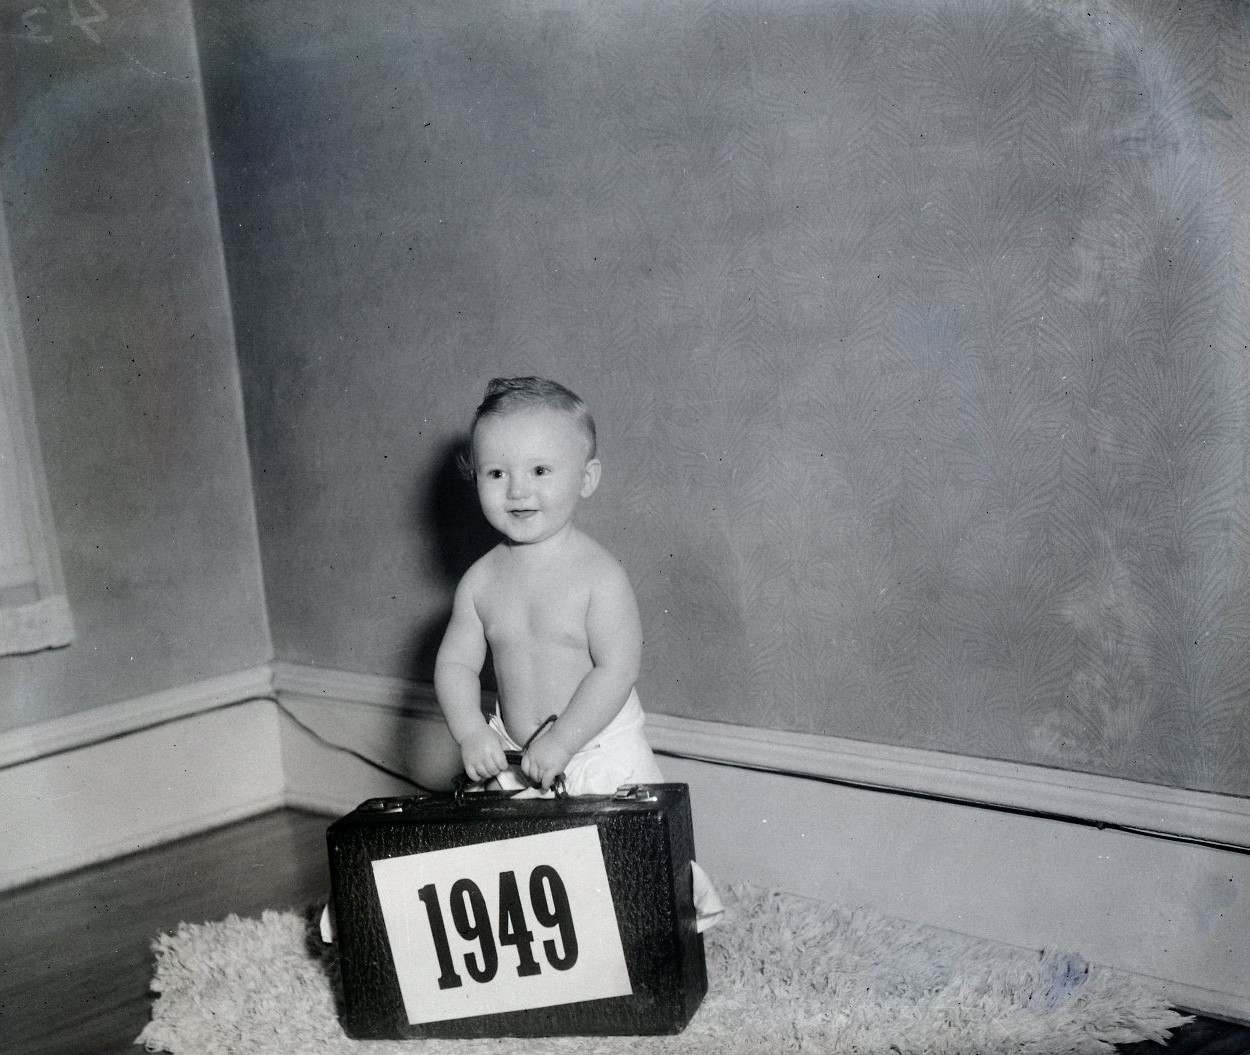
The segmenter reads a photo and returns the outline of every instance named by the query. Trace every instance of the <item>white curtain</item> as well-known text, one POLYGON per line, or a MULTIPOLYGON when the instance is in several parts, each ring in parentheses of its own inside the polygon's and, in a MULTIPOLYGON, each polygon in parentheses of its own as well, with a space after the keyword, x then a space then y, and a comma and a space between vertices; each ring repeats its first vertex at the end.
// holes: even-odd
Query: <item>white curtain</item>
POLYGON ((35 425, 4 215, 0 210, 0 656, 36 651, 68 644, 73 638, 71 611, 64 590, 35 425))

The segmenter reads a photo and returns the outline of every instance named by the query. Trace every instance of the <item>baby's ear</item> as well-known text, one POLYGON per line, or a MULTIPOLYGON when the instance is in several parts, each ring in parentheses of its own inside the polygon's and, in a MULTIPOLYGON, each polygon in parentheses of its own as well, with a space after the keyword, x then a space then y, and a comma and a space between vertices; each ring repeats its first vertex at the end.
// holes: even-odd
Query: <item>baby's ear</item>
POLYGON ((601 475, 601 463, 596 457, 588 460, 583 471, 582 482, 579 495, 583 498, 589 498, 598 487, 601 475))

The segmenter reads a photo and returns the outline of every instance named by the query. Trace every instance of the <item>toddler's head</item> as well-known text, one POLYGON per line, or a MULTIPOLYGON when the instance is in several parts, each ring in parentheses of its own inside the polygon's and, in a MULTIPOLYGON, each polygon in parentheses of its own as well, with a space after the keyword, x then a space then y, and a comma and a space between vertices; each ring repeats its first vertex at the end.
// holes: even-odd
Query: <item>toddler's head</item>
POLYGON ((487 385, 482 402, 477 407, 470 430, 470 444, 461 452, 459 460, 460 469, 467 479, 472 480, 475 476, 472 441, 483 418, 524 410, 545 408, 567 415, 585 436, 587 448, 586 457, 588 461, 597 458, 597 441, 595 424, 588 407, 580 397, 559 383, 535 376, 523 376, 508 378, 492 378, 487 385))
POLYGON ((565 534, 579 500, 592 494, 598 486, 600 471, 593 420, 582 400, 558 383, 535 377, 492 379, 474 419, 470 445, 471 467, 483 513, 490 524, 514 544, 540 543, 565 534))

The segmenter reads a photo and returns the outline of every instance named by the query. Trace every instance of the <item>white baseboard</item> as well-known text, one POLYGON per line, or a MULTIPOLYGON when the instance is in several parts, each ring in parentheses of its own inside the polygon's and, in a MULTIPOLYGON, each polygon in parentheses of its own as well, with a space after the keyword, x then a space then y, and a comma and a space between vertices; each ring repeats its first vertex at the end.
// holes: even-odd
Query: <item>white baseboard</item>
MULTIPOLYGON (((720 883, 747 881, 1026 947, 1061 946, 1094 961, 1158 980, 1176 1005, 1250 1022, 1250 951, 1242 939, 1250 930, 1250 854, 1194 842, 982 807, 1008 806, 1243 847, 1250 846, 1250 802, 1038 767, 649 714, 648 734, 667 777, 691 785, 699 859, 720 883)), ((380 677, 277 664, 274 689, 291 712, 324 736, 435 783, 455 772, 458 758, 427 687, 380 677)), ((371 795, 406 794, 406 787, 314 741, 287 721, 282 730, 289 802, 340 814, 371 795)))
POLYGON ((831 737, 775 731, 656 715, 648 717, 648 734, 655 749, 694 758, 795 775, 829 779, 870 788, 906 791, 962 803, 1003 807, 1250 849, 1250 799, 1193 791, 1047 767, 831 737))
POLYGON ((128 734, 144 727, 248 699, 272 695, 272 671, 267 665, 194 682, 186 685, 99 707, 0 734, 0 768, 83 746, 111 737, 128 734))
MULTIPOLYGON (((137 705, 125 708, 138 730, 125 736, 116 727, 116 712, 106 720, 115 738, 88 737, 79 749, 61 747, 57 752, 0 770, 0 795, 4 818, 0 833, 0 889, 6 889, 79 868, 285 805, 277 709, 270 701, 243 702, 226 710, 208 710, 154 726, 158 714, 169 715, 165 696, 152 711, 137 705)), ((99 721, 87 720, 82 729, 101 727, 99 721)), ((203 693, 192 693, 199 701, 203 708, 203 693)))

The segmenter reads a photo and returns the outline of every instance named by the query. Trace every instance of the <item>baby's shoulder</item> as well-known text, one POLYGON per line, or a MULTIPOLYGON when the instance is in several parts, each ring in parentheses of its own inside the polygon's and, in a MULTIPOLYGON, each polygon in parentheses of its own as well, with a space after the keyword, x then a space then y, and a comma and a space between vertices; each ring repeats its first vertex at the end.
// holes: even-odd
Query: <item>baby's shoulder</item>
POLYGON ((611 552, 591 537, 582 533, 580 541, 580 549, 577 560, 578 570, 581 576, 588 582, 618 587, 628 584, 628 577, 624 566, 611 552))
POLYGON ((476 595, 489 586, 498 576, 499 557, 496 546, 477 559, 462 576, 458 588, 461 591, 470 595, 476 595))

